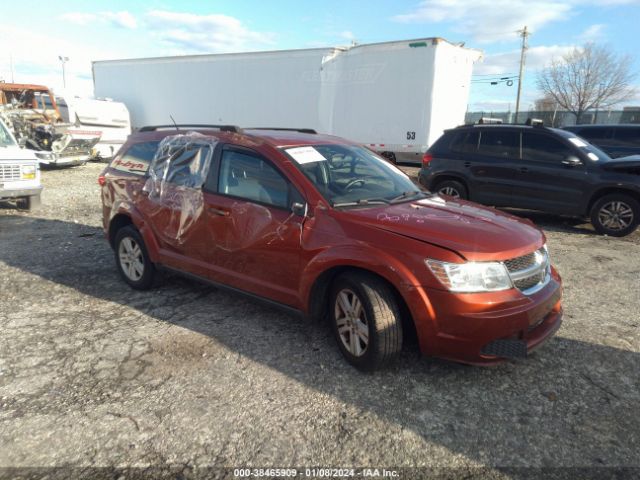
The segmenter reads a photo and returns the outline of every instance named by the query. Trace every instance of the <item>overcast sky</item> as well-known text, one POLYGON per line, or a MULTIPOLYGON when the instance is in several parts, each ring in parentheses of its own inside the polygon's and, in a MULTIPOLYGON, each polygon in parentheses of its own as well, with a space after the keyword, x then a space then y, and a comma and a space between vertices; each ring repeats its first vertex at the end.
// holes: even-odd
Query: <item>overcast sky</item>
POLYGON ((617 53, 634 55, 632 69, 640 74, 637 33, 640 20, 640 0, 395 0, 201 1, 70 1, 40 2, 24 1, 3 4, 0 20, 0 80, 12 81, 11 62, 15 82, 42 83, 59 90, 63 86, 59 55, 70 57, 67 66, 67 85, 72 93, 92 95, 91 60, 201 53, 214 53, 330 46, 436 36, 484 51, 484 61, 475 65, 469 110, 515 108, 516 85, 492 85, 481 81, 493 75, 518 74, 519 38, 516 31, 527 25, 531 32, 524 86, 524 109, 538 97, 534 81, 536 72, 554 57, 588 41, 608 44, 617 53))

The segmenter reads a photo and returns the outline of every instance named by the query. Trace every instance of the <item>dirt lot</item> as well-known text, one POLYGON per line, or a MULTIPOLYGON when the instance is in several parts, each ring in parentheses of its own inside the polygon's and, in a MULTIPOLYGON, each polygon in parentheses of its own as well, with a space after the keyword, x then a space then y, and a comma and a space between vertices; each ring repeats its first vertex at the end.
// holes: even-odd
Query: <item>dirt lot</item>
POLYGON ((328 329, 239 297, 176 277, 169 277, 153 292, 134 292, 118 278, 111 252, 101 233, 99 193, 96 179, 103 165, 90 164, 79 168, 43 172, 43 208, 31 214, 0 206, 0 476, 37 475, 51 470, 6 470, 10 467, 62 467, 60 475, 95 475, 94 467, 145 467, 179 470, 184 477, 233 474, 205 467, 427 467, 432 470, 401 470, 403 476, 435 474, 457 478, 516 477, 531 473, 575 477, 576 471, 566 467, 590 467, 581 473, 604 478, 616 467, 621 478, 640 475, 640 232, 621 240, 596 236, 587 225, 543 215, 530 216, 547 230, 551 254, 565 281, 565 321, 558 335, 526 361, 509 362, 493 368, 473 368, 421 357, 410 348, 393 368, 373 375, 361 374, 343 362, 328 329))

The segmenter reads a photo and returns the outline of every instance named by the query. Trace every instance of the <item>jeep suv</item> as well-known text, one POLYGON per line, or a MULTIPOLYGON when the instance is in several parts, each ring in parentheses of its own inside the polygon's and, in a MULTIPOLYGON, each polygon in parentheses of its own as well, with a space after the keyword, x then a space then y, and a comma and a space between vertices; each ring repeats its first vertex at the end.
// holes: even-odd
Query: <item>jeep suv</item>
POLYGON ((0 119, 0 202, 15 201, 18 208, 30 210, 40 205, 40 196, 42 189, 40 178, 39 161, 31 150, 23 149, 19 147, 14 137, 4 123, 0 119))
POLYGON ((312 318, 329 319, 341 353, 355 367, 368 371, 389 363, 401 350, 405 336, 415 334, 422 353, 473 364, 487 364, 524 356, 554 334, 561 324, 561 280, 549 260, 544 234, 528 221, 461 200, 420 191, 407 175, 368 149, 341 138, 302 131, 275 129, 241 129, 230 126, 178 126, 179 131, 148 126, 131 135, 100 177, 104 228, 122 279, 135 289, 150 288, 159 269, 173 271, 260 299, 312 318))
POLYGON ((598 233, 614 236, 624 236, 633 232, 640 221, 640 157, 612 158, 585 140, 568 131, 538 126, 510 125, 470 125, 447 130, 425 154, 419 177, 420 184, 432 191, 497 207, 510 207, 543 211, 555 214, 589 218, 598 233))

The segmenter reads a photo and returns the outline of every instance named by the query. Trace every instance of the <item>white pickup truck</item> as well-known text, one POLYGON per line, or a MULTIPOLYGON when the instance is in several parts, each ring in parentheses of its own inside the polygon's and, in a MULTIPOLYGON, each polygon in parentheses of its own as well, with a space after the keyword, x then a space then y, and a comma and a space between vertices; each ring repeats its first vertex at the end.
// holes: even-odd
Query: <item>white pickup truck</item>
POLYGON ((0 119, 0 202, 15 201, 18 208, 30 210, 40 205, 40 196, 43 188, 40 182, 40 176, 39 161, 33 150, 20 148, 15 138, 5 124, 0 119))

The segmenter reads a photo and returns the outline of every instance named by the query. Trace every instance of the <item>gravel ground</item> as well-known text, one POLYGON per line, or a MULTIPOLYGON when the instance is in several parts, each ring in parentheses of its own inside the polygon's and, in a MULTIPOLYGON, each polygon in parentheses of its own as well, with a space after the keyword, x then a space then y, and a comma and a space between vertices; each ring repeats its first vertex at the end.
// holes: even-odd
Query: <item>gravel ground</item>
POLYGON ((429 475, 457 478, 506 478, 555 474, 575 479, 578 466, 583 477, 603 478, 615 471, 619 478, 640 476, 640 292, 640 232, 621 240, 597 236, 587 225, 550 216, 528 214, 548 233, 550 252, 565 281, 565 321, 557 336, 526 360, 488 368, 474 368, 421 357, 410 347, 392 368, 376 374, 361 374, 343 361, 327 328, 233 295, 177 277, 168 277, 152 292, 134 292, 117 277, 112 253, 102 235, 97 177, 104 165, 90 164, 83 167, 43 172, 43 208, 31 214, 0 206, 0 477, 53 474, 49 467, 60 467, 60 477, 97 475, 96 467, 134 468, 129 474, 180 472, 175 478, 230 475, 234 473, 206 467, 424 467, 397 471, 401 477, 429 475))

